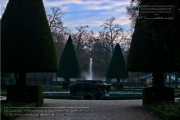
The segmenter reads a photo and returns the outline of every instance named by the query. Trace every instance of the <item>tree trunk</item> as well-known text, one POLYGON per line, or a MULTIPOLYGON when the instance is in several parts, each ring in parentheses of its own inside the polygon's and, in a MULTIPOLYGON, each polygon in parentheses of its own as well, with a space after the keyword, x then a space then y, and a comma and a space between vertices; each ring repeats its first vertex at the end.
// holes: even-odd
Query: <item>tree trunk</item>
POLYGON ((120 78, 117 78, 117 83, 120 83, 120 78))
POLYGON ((152 73, 153 79, 153 85, 151 85, 155 88, 160 88, 164 86, 163 82, 164 80, 163 81, 164 76, 163 78, 163 72, 159 71, 156 71, 152 73))
POLYGON ((131 73, 132 73, 132 84, 134 81, 134 76, 133 75, 134 75, 132 71, 131 73))
POLYGON ((137 73, 138 75, 137 79, 138 77, 138 87, 137 85, 138 89, 140 87, 140 83, 139 72, 137 73))
POLYGON ((167 78, 168 74, 166 73, 164 73, 163 77, 164 75, 164 84, 166 87, 167 83, 167 78))
POLYGON ((58 86, 57 75, 58 74, 55 74, 56 84, 56 86, 58 86))
POLYGON ((171 74, 169 72, 169 87, 171 87, 171 74))
POLYGON ((16 85, 21 86, 25 86, 26 84, 26 73, 24 72, 17 72, 19 73, 15 73, 16 83, 16 85))
POLYGON ((178 82, 177 73, 175 73, 175 88, 178 88, 178 82))
POLYGON ((161 71, 156 71, 152 73, 153 77, 153 87, 151 95, 152 95, 151 101, 154 102, 159 102, 161 103, 163 101, 174 101, 174 92, 173 88, 168 88, 164 87, 164 81, 163 72, 161 71))
POLYGON ((69 83, 70 83, 70 79, 69 78, 65 78, 66 82, 69 83))

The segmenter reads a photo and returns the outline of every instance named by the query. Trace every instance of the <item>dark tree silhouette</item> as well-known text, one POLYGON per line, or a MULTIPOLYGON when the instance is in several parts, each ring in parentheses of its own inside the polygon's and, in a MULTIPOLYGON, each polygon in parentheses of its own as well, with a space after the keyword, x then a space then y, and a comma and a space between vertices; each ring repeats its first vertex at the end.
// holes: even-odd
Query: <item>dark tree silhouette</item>
POLYGON ((106 77, 111 79, 112 78, 116 78, 118 83, 119 81, 120 83, 120 79, 128 78, 128 72, 126 70, 126 64, 123 56, 122 51, 119 44, 117 43, 114 50, 113 55, 110 62, 107 73, 106 77))
POLYGON ((80 77, 80 69, 78 59, 76 55, 76 54, 72 41, 71 37, 70 35, 63 51, 62 55, 60 59, 59 66, 59 70, 57 74, 57 76, 65 78, 67 82, 70 82, 70 79, 68 78, 76 78, 80 77))
POLYGON ((17 73, 16 76, 16 84, 18 85, 22 85, 22 86, 26 85, 26 73, 29 72, 53 72, 57 71, 57 58, 50 29, 48 25, 48 23, 45 12, 42 0, 28 0, 24 1, 20 0, 21 1, 15 0, 10 0, 7 5, 6 9, 2 17, 1 24, 2 40, 1 38, 2 50, 2 56, 1 60, 2 65, 1 68, 2 72, 10 72, 17 73))
MULTIPOLYGON (((180 24, 178 21, 179 20, 179 16, 177 13, 175 17, 173 20, 153 20, 137 19, 136 21, 135 30, 132 37, 132 41, 130 51, 128 58, 127 67, 129 71, 134 71, 153 72, 153 75, 157 76, 156 75, 156 74, 161 78, 157 79, 153 79, 155 80, 153 85, 159 87, 159 86, 163 86, 163 73, 166 72, 175 72, 180 70, 180 66, 179 64, 180 60, 179 47, 178 48, 180 35, 178 28, 180 24)), ((142 4, 146 4, 144 3, 142 2, 142 4)))
POLYGON ((175 14, 174 19, 170 20, 155 20, 149 19, 151 20, 143 19, 137 19, 136 22, 135 26, 135 30, 132 37, 132 41, 129 54, 128 57, 127 63, 127 67, 128 71, 139 72, 152 72, 153 78, 153 88, 156 89, 154 93, 157 98, 155 99, 162 99, 164 94, 162 93, 164 88, 164 80, 163 73, 168 72, 176 72, 180 71, 180 50, 178 46, 179 46, 180 32, 179 33, 180 24, 178 21, 180 17, 178 14, 178 9, 179 5, 177 0, 171 1, 152 1, 150 2, 145 0, 140 2, 140 5, 174 5, 175 7, 175 14))

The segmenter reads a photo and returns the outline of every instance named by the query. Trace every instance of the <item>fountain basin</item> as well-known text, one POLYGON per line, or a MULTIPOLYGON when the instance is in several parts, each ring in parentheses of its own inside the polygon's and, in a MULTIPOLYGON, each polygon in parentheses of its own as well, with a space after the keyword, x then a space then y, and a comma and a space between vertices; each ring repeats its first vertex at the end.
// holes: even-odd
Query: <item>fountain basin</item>
POLYGON ((109 92, 111 85, 109 84, 105 84, 103 81, 99 80, 78 80, 74 83, 70 84, 69 88, 70 90, 70 94, 73 96, 83 96, 84 98, 91 99, 101 99, 101 96, 103 96, 107 93, 109 92))

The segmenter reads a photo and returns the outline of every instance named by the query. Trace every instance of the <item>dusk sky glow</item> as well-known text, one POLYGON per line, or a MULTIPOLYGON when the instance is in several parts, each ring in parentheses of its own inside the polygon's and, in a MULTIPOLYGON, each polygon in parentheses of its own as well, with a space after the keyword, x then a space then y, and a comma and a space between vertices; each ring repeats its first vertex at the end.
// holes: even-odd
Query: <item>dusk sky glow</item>
MULTIPOLYGON (((76 27, 80 25, 89 25, 91 30, 92 30, 95 32, 101 31, 102 27, 100 27, 106 20, 112 18, 110 17, 114 17, 116 18, 115 23, 117 23, 119 24, 126 30, 130 29, 130 25, 131 21, 130 21, 126 11, 126 7, 130 4, 130 0, 43 0, 45 8, 46 7, 47 8, 51 7, 55 7, 59 6, 64 13, 65 11, 65 13, 62 19, 64 23, 64 26, 70 28, 71 30, 75 30, 75 26, 76 27)), ((7 3, 7 0, 2 0, 0 1, 1 11, 1 15, 3 11, 1 6, 5 7, 7 3)))

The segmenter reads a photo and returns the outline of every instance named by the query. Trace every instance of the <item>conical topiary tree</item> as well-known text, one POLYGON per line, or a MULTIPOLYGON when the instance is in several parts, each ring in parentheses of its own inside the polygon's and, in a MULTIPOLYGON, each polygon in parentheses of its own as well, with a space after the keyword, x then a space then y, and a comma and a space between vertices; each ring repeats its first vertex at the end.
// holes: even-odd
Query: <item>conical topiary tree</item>
POLYGON ((174 96, 173 89, 165 88, 164 87, 164 78, 163 73, 168 72, 170 72, 174 67, 172 60, 167 56, 168 54, 167 50, 164 49, 163 46, 158 46, 153 39, 152 32, 150 29, 152 29, 150 23, 149 25, 148 20, 140 20, 140 19, 136 21, 135 30, 133 34, 132 39, 131 45, 127 61, 127 70, 133 72, 152 72, 153 79, 152 80, 152 88, 144 88, 143 91, 143 104, 149 104, 153 102, 160 102, 164 100, 172 101, 174 100, 174 96))
POLYGON ((71 36, 69 36, 69 37, 66 44, 61 57, 60 59, 59 66, 59 70, 57 74, 58 77, 63 77, 69 84, 70 80, 69 78, 76 78, 80 77, 80 69, 78 59, 76 55, 76 54, 72 41, 71 36))
MULTIPOLYGON (((175 15, 175 18, 172 20, 155 20, 137 19, 136 22, 135 29, 133 34, 132 39, 130 50, 127 61, 127 67, 128 71, 137 72, 153 72, 154 77, 153 86, 156 87, 163 87, 163 73, 166 72, 177 72, 180 70, 180 66, 179 64, 180 60, 179 53, 179 45, 180 33, 178 29, 180 25, 178 21, 179 19, 179 15, 175 15)), ((149 3, 141 1, 141 5, 145 5, 149 3)), ((154 4, 158 4, 163 5, 166 3, 162 3, 160 4, 158 0, 157 3, 155 1, 154 4)))
POLYGON ((128 57, 127 63, 127 67, 128 71, 137 72, 152 72, 153 78, 153 87, 146 91, 150 93, 146 100, 150 100, 154 101, 155 100, 159 101, 164 100, 173 100, 173 94, 174 96, 173 90, 164 88, 164 84, 163 83, 164 79, 163 74, 166 72, 176 72, 180 71, 180 59, 179 44, 180 34, 179 30, 180 24, 179 20, 180 16, 178 14, 178 6, 179 8, 178 0, 174 0, 176 1, 155 1, 151 2, 147 1, 141 1, 139 5, 163 5, 170 4, 175 6, 175 15, 173 19, 171 20, 164 19, 160 20, 154 19, 156 20, 150 19, 151 20, 143 19, 137 19, 136 22, 134 33, 133 33, 131 45, 128 57), (166 90, 171 91, 169 92, 165 92, 166 90), (152 97, 153 99, 149 98, 152 97), (166 95, 169 94, 169 96, 166 95))
POLYGON ((110 79, 112 78, 116 78, 118 83, 119 81, 120 83, 120 79, 128 78, 128 72, 126 70, 126 64, 123 56, 122 51, 119 44, 117 43, 114 50, 113 55, 110 62, 107 72, 106 78, 110 79))
POLYGON ((26 73, 29 72, 56 72, 57 70, 57 58, 55 49, 51 33, 46 16, 45 11, 42 0, 9 0, 9 1, 5 10, 4 14, 2 15, 1 26, 2 37, 1 40, 1 64, 2 62, 1 67, 2 72, 9 72, 16 73, 16 84, 22 86, 26 85, 26 73))

